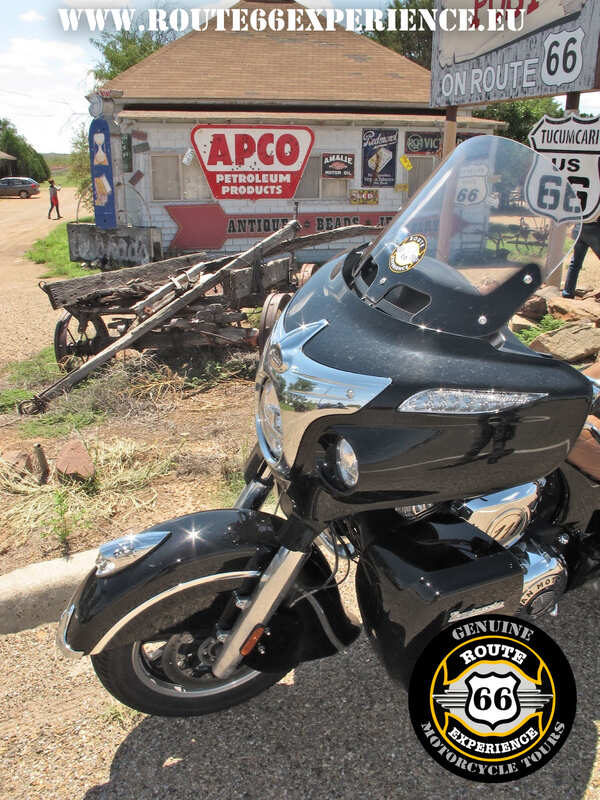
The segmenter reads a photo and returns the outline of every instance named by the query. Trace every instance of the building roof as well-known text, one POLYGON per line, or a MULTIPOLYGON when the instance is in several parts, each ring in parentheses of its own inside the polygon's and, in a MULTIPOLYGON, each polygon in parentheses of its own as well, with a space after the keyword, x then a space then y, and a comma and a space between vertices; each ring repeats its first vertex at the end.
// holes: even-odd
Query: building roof
MULTIPOLYGON (((391 110, 429 106, 430 72, 416 63, 362 35, 356 34, 339 27, 330 32, 276 31, 217 31, 214 18, 206 31, 194 31, 168 44, 105 84, 103 88, 123 92, 120 103, 197 105, 204 106, 215 105, 231 107, 266 106, 339 109, 364 107, 391 110)), ((235 7, 253 9, 283 9, 304 8, 297 3, 283 0, 241 0, 235 7)))
POLYGON ((15 156, 10 155, 2 151, 0 151, 0 160, 17 160, 15 156))
MULTIPOLYGON (((118 119, 131 121, 194 122, 209 124, 224 124, 241 122, 249 124, 257 123, 290 124, 312 124, 336 126, 356 125, 374 127, 409 125, 416 127, 444 127, 445 117, 431 114, 389 113, 316 112, 292 111, 220 111, 165 109, 147 110, 125 109, 118 113, 118 119)), ((482 129, 489 133, 490 127, 506 128, 507 122, 467 116, 458 116, 457 120, 459 129, 467 128, 482 129)))

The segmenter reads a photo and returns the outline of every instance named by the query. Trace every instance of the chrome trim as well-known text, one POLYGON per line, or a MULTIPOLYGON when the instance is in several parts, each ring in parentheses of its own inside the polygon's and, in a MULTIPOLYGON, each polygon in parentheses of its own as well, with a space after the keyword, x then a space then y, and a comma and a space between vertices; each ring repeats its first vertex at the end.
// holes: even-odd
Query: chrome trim
POLYGON ((72 660, 76 660, 80 658, 84 655, 84 651, 76 651, 71 648, 67 640, 68 628, 75 609, 75 604, 70 604, 62 613, 58 625, 56 636, 56 645, 62 654, 67 658, 72 660))
POLYGON ((241 580, 260 577, 261 573, 259 571, 249 570, 209 575, 178 584, 150 598, 130 611, 109 629, 99 641, 89 655, 96 655, 101 652, 109 641, 129 622, 145 610, 160 602, 164 599, 172 595, 215 580, 241 580))
POLYGON ((303 351, 304 345, 329 324, 325 319, 307 324, 286 333, 284 326, 287 308, 276 323, 260 363, 256 380, 257 412, 255 418, 257 435, 262 453, 269 466, 278 472, 287 475, 296 458, 302 437, 311 423, 325 416, 354 413, 364 407, 391 384, 391 379, 343 371, 316 362, 306 356, 303 351), (271 454, 262 432, 258 414, 258 405, 263 384, 268 377, 272 380, 280 403, 283 433, 283 455, 278 459, 271 454))
POLYGON ((257 625, 266 624, 293 584, 302 567, 311 554, 298 551, 292 551, 282 546, 278 550, 262 575, 250 598, 250 604, 239 615, 212 667, 213 675, 218 678, 226 678, 233 672, 243 658, 240 652, 241 648, 257 625))
POLYGON ((519 559, 523 573, 523 589, 520 604, 521 611, 531 616, 536 616, 552 609, 556 606, 556 602, 566 589, 567 583, 567 571, 566 564, 561 555, 550 548, 544 549, 533 539, 516 546, 512 551, 519 559))
POLYGON ((507 548, 515 544, 522 535, 529 524, 538 502, 540 491, 540 481, 525 484, 453 505, 453 510, 462 518, 484 532, 502 546, 507 548))
POLYGON ((121 571, 145 556, 157 547, 170 535, 170 531, 148 531, 143 533, 127 535, 101 545, 96 560, 96 576, 101 577, 108 577, 121 571))

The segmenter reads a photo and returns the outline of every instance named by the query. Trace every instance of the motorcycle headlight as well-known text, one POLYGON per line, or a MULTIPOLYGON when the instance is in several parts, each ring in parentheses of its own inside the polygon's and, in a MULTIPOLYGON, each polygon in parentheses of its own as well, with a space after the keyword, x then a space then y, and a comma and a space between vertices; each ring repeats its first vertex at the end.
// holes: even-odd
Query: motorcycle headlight
POLYGON ((263 435, 269 449, 273 457, 277 460, 281 458, 283 451, 283 436, 280 404, 272 381, 268 378, 263 385, 260 394, 258 405, 258 421, 263 435))
POLYGON ((344 486, 350 489, 356 486, 358 482, 359 473, 358 460, 354 450, 349 442, 344 438, 340 438, 336 445, 335 452, 336 468, 338 475, 344 486))

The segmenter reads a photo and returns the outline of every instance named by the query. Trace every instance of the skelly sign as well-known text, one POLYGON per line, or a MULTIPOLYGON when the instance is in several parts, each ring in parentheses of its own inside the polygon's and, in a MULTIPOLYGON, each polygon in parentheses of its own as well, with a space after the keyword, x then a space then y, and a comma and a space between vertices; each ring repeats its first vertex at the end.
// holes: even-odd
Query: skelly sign
POLYGON ((198 125, 192 130, 191 141, 214 197, 218 199, 285 199, 293 197, 302 175, 314 142, 314 134, 310 128, 299 126, 268 126, 198 125))

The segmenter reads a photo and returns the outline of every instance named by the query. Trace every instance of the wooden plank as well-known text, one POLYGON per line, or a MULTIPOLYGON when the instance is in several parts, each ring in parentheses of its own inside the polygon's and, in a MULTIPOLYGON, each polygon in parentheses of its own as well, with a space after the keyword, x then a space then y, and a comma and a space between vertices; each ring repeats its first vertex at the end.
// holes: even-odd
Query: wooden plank
MULTIPOLYGON (((192 254, 162 261, 64 281, 59 281, 48 284, 43 282, 40 285, 47 294, 54 309, 65 307, 75 308, 79 305, 100 305, 102 297, 110 298, 116 290, 122 291, 133 299, 145 297, 149 294, 149 284, 154 289, 164 283, 170 276, 181 272, 183 268, 194 264, 203 263, 207 271, 213 271, 220 268, 241 254, 232 254, 200 263, 199 258, 202 254, 192 254)), ((283 245, 277 243, 263 253, 264 257, 284 253, 291 253, 299 249, 312 247, 341 239, 377 235, 381 229, 374 226, 352 225, 301 237, 296 237, 283 245)), ((123 303, 112 300, 111 304, 122 307, 123 303)), ((272 288, 269 284, 264 288, 272 288)))

